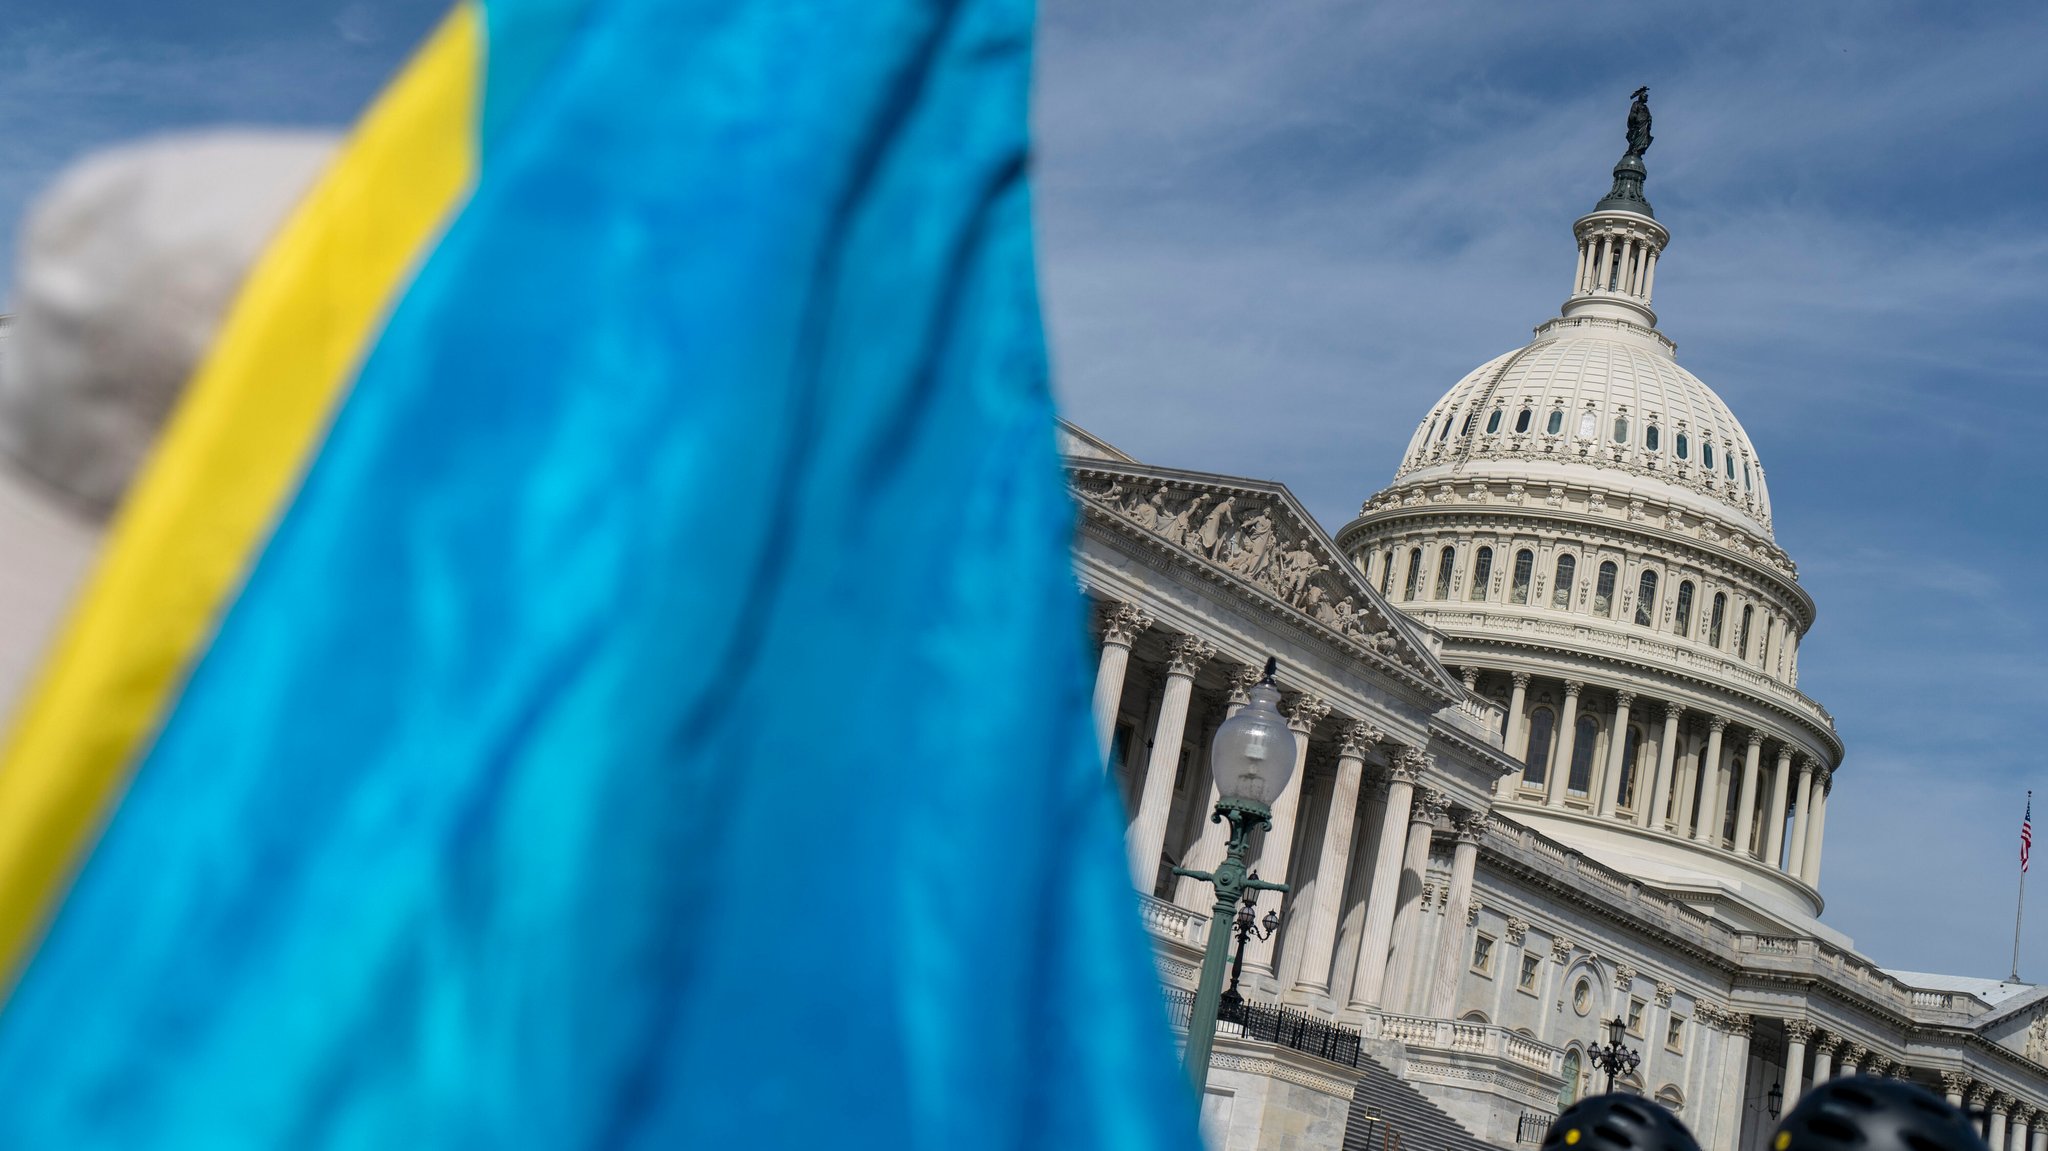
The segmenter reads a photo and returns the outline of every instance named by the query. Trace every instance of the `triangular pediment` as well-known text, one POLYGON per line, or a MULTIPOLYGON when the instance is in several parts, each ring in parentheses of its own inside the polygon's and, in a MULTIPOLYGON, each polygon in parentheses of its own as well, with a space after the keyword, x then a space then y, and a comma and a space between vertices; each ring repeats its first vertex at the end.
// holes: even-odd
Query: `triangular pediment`
POLYGON ((1071 455, 1066 460, 1073 489, 1089 517, 1159 543, 1225 583, 1289 611, 1374 662, 1394 665, 1454 700, 1464 697, 1463 686, 1433 654, 1429 631, 1392 608, 1367 582, 1283 484, 1071 455))

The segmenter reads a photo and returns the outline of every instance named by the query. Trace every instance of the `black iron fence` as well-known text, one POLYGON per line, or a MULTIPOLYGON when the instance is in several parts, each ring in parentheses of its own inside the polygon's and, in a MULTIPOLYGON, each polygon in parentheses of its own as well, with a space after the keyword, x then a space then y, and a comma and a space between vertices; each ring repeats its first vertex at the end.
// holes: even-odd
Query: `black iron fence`
MULTIPOLYGON (((1298 1011, 1277 1006, 1225 1000, 1220 1008, 1216 1034, 1249 1038, 1293 1049, 1351 1068, 1359 1068, 1365 1060, 1360 1033, 1298 1011)), ((1166 988, 1166 996, 1173 1026, 1184 1032, 1192 1014, 1194 994, 1178 988, 1166 988)))

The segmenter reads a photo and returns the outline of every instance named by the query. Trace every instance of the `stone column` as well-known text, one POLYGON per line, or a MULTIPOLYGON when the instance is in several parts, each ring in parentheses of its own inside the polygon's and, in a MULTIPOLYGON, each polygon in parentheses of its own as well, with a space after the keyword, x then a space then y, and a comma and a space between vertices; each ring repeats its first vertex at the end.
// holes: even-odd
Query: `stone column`
POLYGON ((1404 747, 1395 753, 1389 772, 1389 788, 1358 957, 1354 970, 1352 1001, 1353 1006, 1379 1006, 1384 989, 1407 825, 1412 814, 1414 790, 1427 771, 1429 760, 1421 751, 1404 747))
MULTIPOLYGON (((1988 1111, 1991 1094, 1991 1089, 1987 1084, 1973 1083, 1966 1102, 1966 1110, 1975 1113, 1984 1113, 1988 1111)), ((1986 1135, 1988 1145, 1988 1114, 1981 1126, 1973 1113, 1972 1124, 1980 1135, 1986 1135)))
POLYGON ((1557 735, 1553 742, 1552 756, 1546 780, 1546 801, 1550 807, 1563 807, 1568 788, 1568 779, 1575 745, 1576 715, 1579 699, 1584 686, 1583 682, 1567 681, 1565 685, 1565 696, 1557 735))
POLYGON ((1352 722, 1342 728, 1336 770, 1318 858, 1317 877, 1296 987, 1309 992, 1328 991, 1337 932, 1348 876, 1355 815, 1363 776, 1365 751, 1383 736, 1366 723, 1352 722))
POLYGON ((2016 1103, 2011 1116, 2009 1132, 2012 1151, 2029 1151, 2030 1136, 2036 1110, 2033 1106, 2022 1103, 2016 1103))
POLYGON ((1154 619, 1132 603, 1119 602, 1106 606, 1104 613, 1104 632, 1093 701, 1093 713, 1098 743, 1106 769, 1114 723, 1120 707, 1125 677, 1132 645, 1136 637, 1151 626, 1154 619))
POLYGON ((1681 839, 1691 839, 1695 823, 1693 816, 1701 773, 1700 767, 1701 747, 1697 724, 1694 730, 1686 732, 1681 738, 1681 760, 1674 779, 1674 834, 1681 839))
POLYGON ((1438 967, 1427 1003, 1426 1013, 1432 1017, 1447 1019, 1453 1015, 1459 982, 1468 965, 1469 948, 1466 944, 1468 921, 1471 912, 1473 883, 1477 857, 1487 820, 1484 812, 1466 812, 1458 818, 1449 892, 1444 921, 1444 940, 1440 948, 1438 967))
POLYGON ((1814 791, 1813 774, 1818 762, 1811 756, 1801 756, 1797 781, 1793 793, 1796 803, 1784 871, 1796 878, 1802 876, 1814 791))
POLYGON ((1169 642, 1169 667, 1146 773, 1141 788, 1137 814, 1127 837, 1134 886, 1145 895, 1152 894, 1160 863, 1185 729, 1189 701, 1195 672, 1214 655, 1215 648, 1198 637, 1182 635, 1169 642))
POLYGON ((1581 243, 1579 247, 1577 265, 1574 282, 1574 294, 1584 291, 1588 261, 1588 247, 1587 243, 1581 243))
POLYGON ((1836 1072, 1836 1077, 1850 1077, 1859 1073, 1864 1063, 1871 1056, 1868 1046, 1860 1043, 1852 1043, 1848 1047, 1836 1072))
POLYGON ((1666 810, 1669 806, 1676 750, 1679 739, 1680 720, 1684 710, 1681 706, 1666 702, 1662 709, 1663 726, 1650 804, 1647 811, 1639 813, 1639 825, 1654 829, 1662 829, 1666 810))
MULTIPOLYGON (((1212 818, 1221 797, 1212 773, 1205 772, 1209 777, 1206 807, 1202 809, 1200 830, 1197 840, 1183 855, 1183 867, 1193 870, 1212 872, 1223 860, 1227 849, 1229 830, 1227 821, 1212 818)), ((1184 876, 1177 879, 1174 902, 1180 907, 1205 916, 1213 909, 1215 896, 1211 884, 1184 876)), ((1226 720, 1249 704, 1249 692, 1262 676, 1262 669, 1239 665, 1231 676, 1227 706, 1223 714, 1226 720)))
POLYGON ((1774 770, 1771 796, 1767 819, 1764 862, 1774 870, 1780 867, 1784 835, 1792 752, 1789 745, 1781 745, 1774 770))
POLYGON ((1818 1029, 1810 1022, 1803 1019, 1785 1019, 1784 1026, 1787 1037, 1787 1047, 1784 1073, 1782 1113, 1788 1113, 1804 1089, 1803 1080, 1806 1058, 1807 1045, 1818 1029))
POLYGON ((1729 722, 1728 718, 1716 716, 1709 721, 1709 736, 1706 750, 1702 758, 1700 776, 1700 798, 1697 820, 1693 833, 1694 841, 1720 847, 1725 804, 1718 792, 1720 755, 1724 730, 1729 722))
POLYGON ((1619 786, 1627 739, 1630 710, 1636 693, 1624 690, 1617 692, 1604 778, 1602 783, 1597 815, 1612 816, 1617 809, 1619 801, 1619 786))
POLYGON ((1969 1077, 1961 1073, 1950 1071, 1943 1071, 1939 1073, 1945 1097, 1951 1106, 1961 1108, 1970 1085, 1969 1077))
POLYGON ((1610 256, 1613 236, 1604 235, 1600 237, 1599 252, 1595 266, 1593 286, 1595 290, 1607 291, 1609 279, 1610 256))
POLYGON ((1815 809, 1807 830, 1808 840, 1803 861, 1802 879, 1810 887, 1818 888, 1828 793, 1831 789, 1832 770, 1823 768, 1816 774, 1812 788, 1815 809))
POLYGON ((1652 251, 1647 262, 1644 285, 1641 294, 1646 304, 1651 302, 1654 283, 1654 275, 1658 262, 1659 252, 1652 251))
POLYGON ((1761 746, 1764 738, 1762 731, 1751 730, 1747 737, 1743 770, 1738 798, 1737 822, 1732 850, 1739 855, 1749 858, 1751 834, 1754 828, 1761 746))
MULTIPOLYGON (((1317 696, 1305 694, 1294 697, 1288 710, 1288 725, 1295 738, 1295 770, 1286 787, 1271 808, 1271 824, 1259 846, 1255 872, 1266 882, 1287 883, 1302 792, 1306 776, 1306 760, 1311 732, 1316 724, 1331 710, 1331 704, 1317 696)), ((1253 939, 1246 948, 1246 962, 1270 973, 1277 937, 1253 939)), ((1292 902, 1292 892, 1279 900, 1284 915, 1292 902)))
POLYGON ((1813 1044, 1814 1058, 1813 1072, 1811 1082, 1817 1085, 1831 1078, 1833 1073, 1833 1056, 1842 1043, 1841 1037, 1819 1032, 1813 1044))
POLYGON ((1987 1137, 1987 1142, 1992 1151, 2004 1151, 2007 1123, 2012 1103, 2012 1097, 2001 1092, 1994 1096, 1991 1103, 1989 1130, 1987 1137))
MULTIPOLYGON (((1506 732, 1504 736, 1503 751, 1511 758, 1520 761, 1525 753, 1523 746, 1527 692, 1531 677, 1529 673, 1516 672, 1511 675, 1512 691, 1508 709, 1506 732)), ((1513 796, 1518 788, 1522 773, 1517 771, 1501 778, 1496 784, 1496 794, 1504 798, 1513 796)))
POLYGON ((1731 1013, 1719 1016, 1718 1024, 1728 1037, 1721 1051, 1722 1092, 1717 1101, 1719 1112, 1712 1141, 1714 1146, 1733 1147, 1739 1142, 1748 1068, 1748 1050, 1753 1021, 1748 1014, 1731 1013))
POLYGON ((1391 933, 1392 947, 1383 996, 1388 1000, 1405 1002, 1409 994, 1416 965, 1422 914, 1421 903, 1432 835, 1436 821, 1448 809, 1448 800, 1441 792, 1425 789, 1412 805, 1405 851, 1401 868, 1400 891, 1391 933))
POLYGON ((2041 1113, 2037 1108, 2030 1132, 2030 1140, 2031 1146, 2023 1151, 2048 1151, 2048 1124, 2044 1124, 2041 1120, 2041 1113))

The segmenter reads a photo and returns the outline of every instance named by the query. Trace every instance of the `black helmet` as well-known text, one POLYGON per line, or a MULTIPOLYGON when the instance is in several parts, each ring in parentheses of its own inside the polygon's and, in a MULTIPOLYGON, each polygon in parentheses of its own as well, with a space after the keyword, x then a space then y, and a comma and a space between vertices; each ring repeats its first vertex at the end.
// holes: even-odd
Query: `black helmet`
POLYGON ((1619 1092, 1587 1097, 1565 1110, 1550 1127, 1542 1145, 1543 1151, 1701 1151, 1698 1142, 1685 1126, 1666 1107, 1637 1095, 1619 1092))
POLYGON ((1809 1090, 1779 1125, 1769 1145, 1771 1151, 1987 1151, 1986 1144, 1963 1111, 1928 1090, 1905 1081, 1874 1077, 1858 1076, 1825 1081, 1809 1090))

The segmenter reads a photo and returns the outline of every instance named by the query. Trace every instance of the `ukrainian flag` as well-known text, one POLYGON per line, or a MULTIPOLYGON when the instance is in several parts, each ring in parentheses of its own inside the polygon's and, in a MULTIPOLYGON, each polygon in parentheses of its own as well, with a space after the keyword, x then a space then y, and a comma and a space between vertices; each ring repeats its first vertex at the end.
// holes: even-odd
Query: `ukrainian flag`
POLYGON ((100 565, 0 758, 0 954, 15 982, 0 1021, 0 1146, 29 1148, 406 1147, 1192 1147, 1192 1108, 1171 1055, 1090 734, 1082 619, 1066 552, 1073 523, 1055 460, 1029 237, 1025 121, 1031 11, 1023 0, 487 0, 458 7, 372 109, 256 270, 117 523, 100 565))

